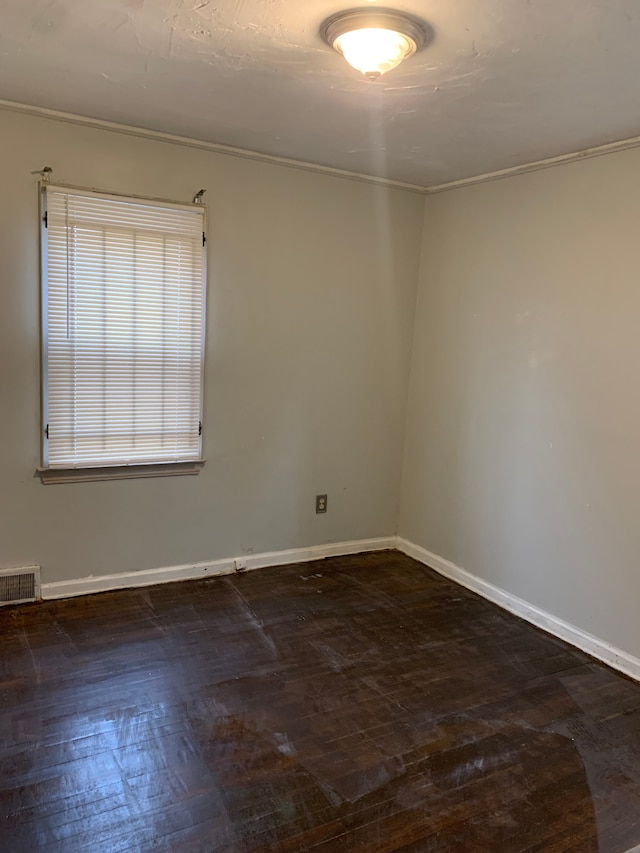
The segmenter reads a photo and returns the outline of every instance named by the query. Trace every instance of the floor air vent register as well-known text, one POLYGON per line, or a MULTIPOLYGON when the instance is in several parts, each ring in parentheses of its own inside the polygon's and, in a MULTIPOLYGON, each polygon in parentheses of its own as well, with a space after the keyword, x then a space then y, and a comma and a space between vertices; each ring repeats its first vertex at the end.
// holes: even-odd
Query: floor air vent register
POLYGON ((0 606, 34 601, 40 598, 40 566, 28 566, 19 568, 7 569, 0 569, 0 606))

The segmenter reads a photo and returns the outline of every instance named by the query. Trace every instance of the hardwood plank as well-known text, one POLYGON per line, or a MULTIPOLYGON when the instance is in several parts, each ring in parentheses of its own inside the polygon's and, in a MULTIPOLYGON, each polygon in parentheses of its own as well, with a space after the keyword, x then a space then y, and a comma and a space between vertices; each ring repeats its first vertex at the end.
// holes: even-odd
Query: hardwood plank
POLYGON ((360 851, 390 853, 483 851, 515 853, 622 853, 640 842, 640 686, 395 552, 383 552, 197 581, 7 608, 0 611, 0 850, 72 853, 131 851, 277 853, 360 851))

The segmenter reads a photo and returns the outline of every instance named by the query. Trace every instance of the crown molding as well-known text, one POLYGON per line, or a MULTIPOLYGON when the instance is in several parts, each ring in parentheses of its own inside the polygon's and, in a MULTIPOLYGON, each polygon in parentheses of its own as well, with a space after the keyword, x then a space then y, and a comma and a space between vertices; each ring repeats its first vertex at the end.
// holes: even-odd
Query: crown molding
POLYGON ((629 138, 549 158, 531 162, 508 168, 465 178, 437 185, 426 186, 424 191, 426 195, 432 195, 449 191, 456 189, 493 181, 550 168, 640 147, 640 136, 629 138))
POLYGON ((286 158, 169 133, 122 124, 96 118, 86 117, 47 108, 0 99, 0 109, 96 129, 100 129, 121 134, 173 144, 239 158, 252 160, 317 173, 326 174, 335 177, 424 194, 425 187, 381 177, 367 175, 300 160, 286 158))
POLYGON ((436 185, 419 185, 335 168, 320 164, 291 159, 164 132, 132 126, 21 103, 0 99, 0 109, 73 124, 212 152, 228 156, 268 163, 315 173, 428 195, 432 195, 550 168, 640 147, 640 136, 633 137, 491 172, 472 176, 436 185))

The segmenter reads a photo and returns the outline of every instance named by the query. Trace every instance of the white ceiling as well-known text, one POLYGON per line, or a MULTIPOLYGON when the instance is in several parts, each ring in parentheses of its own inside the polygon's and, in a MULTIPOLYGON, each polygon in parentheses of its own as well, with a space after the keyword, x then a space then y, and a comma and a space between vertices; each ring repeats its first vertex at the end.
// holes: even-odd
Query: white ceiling
POLYGON ((0 98, 152 129, 428 187, 640 134, 640 0, 406 0, 381 4, 412 13, 433 27, 434 39, 428 47, 377 82, 366 81, 321 41, 318 31, 323 19, 342 9, 375 4, 329 0, 0 0, 0 98))

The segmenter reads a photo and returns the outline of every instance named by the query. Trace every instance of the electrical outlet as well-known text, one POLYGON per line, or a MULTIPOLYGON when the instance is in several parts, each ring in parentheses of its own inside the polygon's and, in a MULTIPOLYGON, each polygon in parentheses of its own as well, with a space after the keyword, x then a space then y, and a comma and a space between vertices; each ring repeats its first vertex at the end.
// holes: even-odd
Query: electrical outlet
POLYGON ((322 514, 327 512, 327 494, 316 495, 315 508, 316 514, 322 514))
POLYGON ((239 557, 234 560, 234 568, 236 572, 246 571, 248 565, 247 558, 243 557, 239 557))

